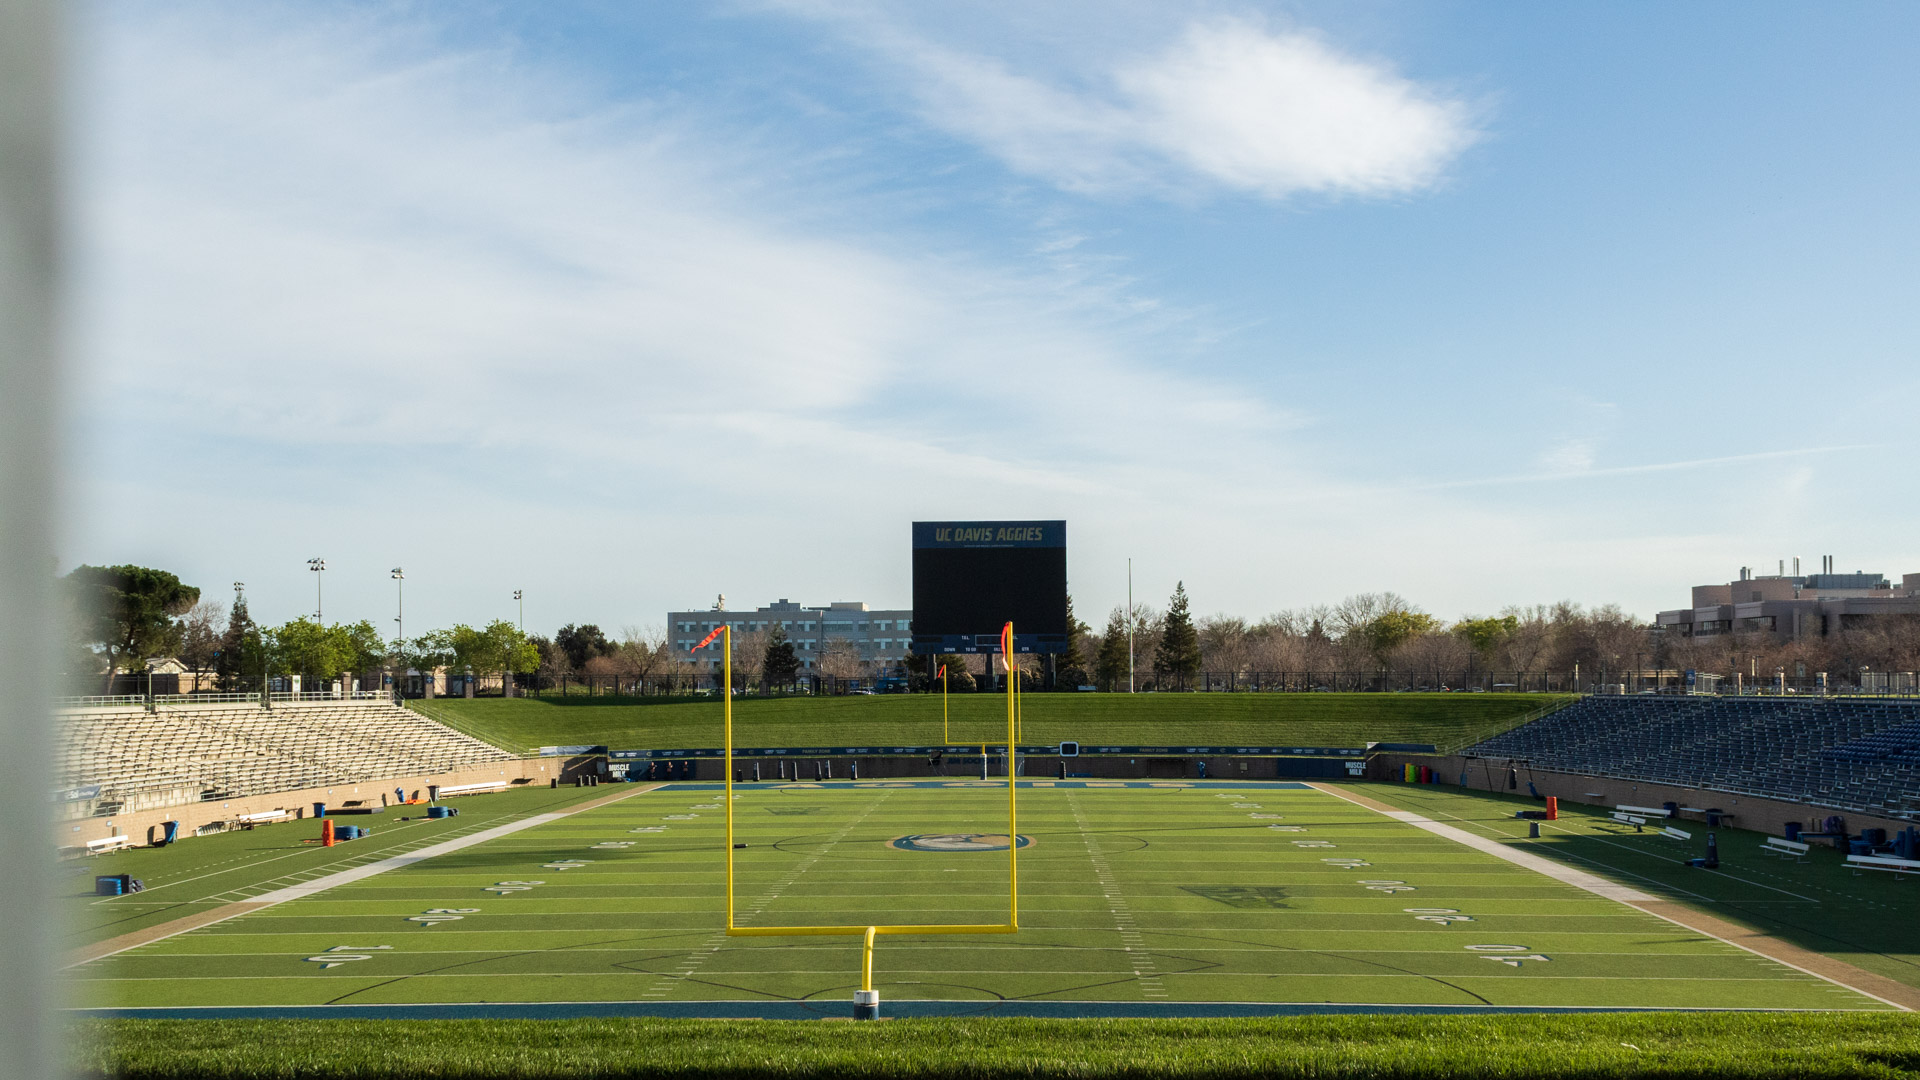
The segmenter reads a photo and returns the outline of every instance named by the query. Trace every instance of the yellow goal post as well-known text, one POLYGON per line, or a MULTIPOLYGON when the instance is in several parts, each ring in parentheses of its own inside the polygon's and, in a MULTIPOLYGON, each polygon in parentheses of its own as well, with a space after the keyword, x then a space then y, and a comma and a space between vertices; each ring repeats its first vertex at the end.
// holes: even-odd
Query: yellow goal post
MULTIPOLYGON (((862 924, 799 926, 737 926, 735 921, 734 828, 734 761, 730 626, 723 624, 719 629, 723 645, 722 688, 725 756, 723 777, 725 788, 726 936, 744 937, 813 936, 855 936, 863 938, 862 989, 855 1005, 877 1009, 877 997, 872 990, 872 952, 876 935, 991 934, 1018 933, 1018 922, 1017 747, 1015 743, 1018 675, 1009 662, 1007 701, 1007 746, 1006 787, 1008 816, 1009 902, 1007 922, 1000 924, 862 924)), ((1002 647, 1011 660, 1013 628, 1009 621, 1002 632, 1002 647)))

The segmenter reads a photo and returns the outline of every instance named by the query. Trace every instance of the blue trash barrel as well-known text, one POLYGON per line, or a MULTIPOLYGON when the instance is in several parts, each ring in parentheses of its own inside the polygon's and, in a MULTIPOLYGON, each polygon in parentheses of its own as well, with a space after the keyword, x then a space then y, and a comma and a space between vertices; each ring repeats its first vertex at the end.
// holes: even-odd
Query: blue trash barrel
POLYGON ((1785 824, 1784 829, 1784 839, 1791 841, 1798 841, 1802 828, 1801 823, 1790 821, 1785 824))
POLYGON ((325 817, 327 808, 327 804, 323 802, 313 802, 314 817, 321 818, 325 817))

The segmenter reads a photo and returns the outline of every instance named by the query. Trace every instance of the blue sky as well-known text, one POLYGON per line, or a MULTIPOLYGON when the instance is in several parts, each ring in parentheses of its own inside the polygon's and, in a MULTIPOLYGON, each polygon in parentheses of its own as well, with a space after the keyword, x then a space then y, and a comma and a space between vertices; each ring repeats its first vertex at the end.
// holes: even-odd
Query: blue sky
POLYGON ((912 519, 1065 517, 1077 607, 1092 618, 1124 599, 1126 558, 1148 603, 1184 578, 1199 610, 1255 615, 1391 588, 1445 619, 1566 598, 1649 614, 1744 566, 1834 553, 1843 569, 1916 570, 1912 476, 1920 78, 1909 53, 1920 16, 1910 5, 870 4, 795 1, 728 5, 94 4, 75 17, 72 510, 62 560, 166 565, 218 597, 243 580, 259 616, 275 622, 311 610, 310 556, 329 560, 327 618, 392 618, 391 566, 406 566, 410 628, 510 616, 524 588, 529 630, 575 621, 644 628, 677 606, 852 599, 905 604, 912 519))

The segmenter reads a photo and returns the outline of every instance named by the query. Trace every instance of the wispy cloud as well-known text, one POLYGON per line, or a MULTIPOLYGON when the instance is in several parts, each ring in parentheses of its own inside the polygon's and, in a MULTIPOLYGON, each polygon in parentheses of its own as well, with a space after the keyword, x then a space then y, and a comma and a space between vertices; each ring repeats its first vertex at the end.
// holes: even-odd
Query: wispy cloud
MULTIPOLYGON (((1191 195, 1196 185, 1280 199, 1300 194, 1373 197, 1405 194, 1431 187, 1463 152, 1481 138, 1473 103, 1400 75, 1386 62, 1347 54, 1310 32, 1271 29, 1247 18, 1213 18, 1191 21, 1175 41, 1154 53, 1115 60, 1083 85, 1072 85, 1057 72, 1022 72, 1005 60, 943 45, 863 8, 860 17, 840 20, 845 33, 896 62, 904 84, 932 123, 983 148, 1017 171, 1080 192, 1191 195)), ((808 6, 814 15, 838 10, 808 6)))
POLYGON ((1686 460, 1600 468, 1593 468, 1591 447, 1577 440, 1563 447, 1564 453, 1549 457, 1547 464, 1564 464, 1568 467, 1549 471, 1493 477, 1488 477, 1415 485, 1414 489, 1422 491, 1592 479, 1726 467, 1785 459, 1796 459, 1841 452, 1877 449, 1873 444, 1854 444, 1801 448, 1686 460))

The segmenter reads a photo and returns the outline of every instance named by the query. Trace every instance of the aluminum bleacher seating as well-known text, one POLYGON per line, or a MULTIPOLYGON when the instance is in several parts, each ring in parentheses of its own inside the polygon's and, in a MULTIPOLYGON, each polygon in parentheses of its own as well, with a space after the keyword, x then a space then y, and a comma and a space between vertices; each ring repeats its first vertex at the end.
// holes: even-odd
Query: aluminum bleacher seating
POLYGON ((1920 820, 1920 701, 1878 698, 1592 697, 1467 749, 1468 755, 1526 759, 1538 767, 1767 797, 1889 817, 1920 820))
POLYGON ((69 792, 99 792, 66 800, 65 817, 85 817, 404 776, 449 772, 513 758, 510 753, 386 701, 284 702, 267 711, 252 704, 166 704, 149 713, 139 706, 69 710, 58 714, 57 785, 69 792))

